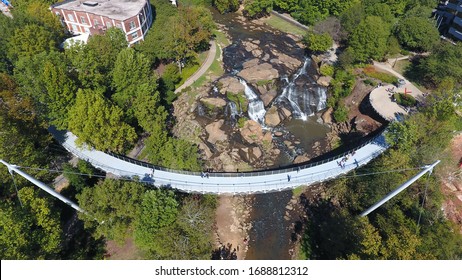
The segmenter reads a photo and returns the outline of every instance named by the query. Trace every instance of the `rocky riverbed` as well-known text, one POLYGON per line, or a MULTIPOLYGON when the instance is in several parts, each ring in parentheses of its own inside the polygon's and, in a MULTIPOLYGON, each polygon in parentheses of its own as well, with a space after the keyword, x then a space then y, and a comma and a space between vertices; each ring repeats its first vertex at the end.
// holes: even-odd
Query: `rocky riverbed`
POLYGON ((192 89, 178 98, 174 104, 174 112, 177 122, 173 131, 177 136, 191 140, 198 145, 207 168, 216 171, 232 172, 271 168, 305 161, 322 153, 326 144, 325 138, 331 127, 322 122, 321 113, 325 107, 326 95, 326 80, 321 78, 321 86, 318 82, 320 77, 314 60, 306 58, 297 38, 280 32, 258 22, 250 22, 238 14, 220 16, 218 23, 221 30, 227 34, 233 44, 223 49, 223 66, 226 74, 199 88, 192 89))

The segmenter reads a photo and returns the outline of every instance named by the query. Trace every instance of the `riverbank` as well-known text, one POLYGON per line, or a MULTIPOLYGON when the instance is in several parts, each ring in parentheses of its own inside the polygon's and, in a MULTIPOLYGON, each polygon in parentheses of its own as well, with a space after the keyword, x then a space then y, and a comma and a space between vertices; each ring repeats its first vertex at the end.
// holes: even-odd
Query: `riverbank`
POLYGON ((248 233, 251 228, 250 217, 250 213, 252 201, 250 197, 246 196, 220 196, 216 212, 216 216, 215 220, 216 224, 216 239, 215 248, 220 248, 222 247, 229 248, 231 252, 235 252, 237 259, 242 260, 246 258, 246 254, 248 250, 248 244, 249 237, 248 233))

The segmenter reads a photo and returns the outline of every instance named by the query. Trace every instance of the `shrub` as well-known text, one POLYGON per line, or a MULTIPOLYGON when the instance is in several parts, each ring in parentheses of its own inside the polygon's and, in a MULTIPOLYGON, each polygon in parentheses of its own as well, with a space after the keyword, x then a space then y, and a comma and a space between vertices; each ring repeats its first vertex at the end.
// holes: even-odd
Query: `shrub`
POLYGON ((320 74, 324 76, 333 76, 334 72, 334 67, 332 65, 324 64, 320 67, 320 74))
POLYGON ((415 106, 417 102, 414 97, 408 94, 396 93, 393 96, 398 104, 403 106, 408 107, 415 106))
POLYGON ((368 66, 364 68, 363 71, 367 76, 380 80, 383 82, 391 84, 397 84, 398 82, 398 78, 390 74, 385 73, 376 71, 376 69, 372 66, 368 66))
POLYGON ((365 82, 363 83, 367 85, 374 86, 374 87, 378 84, 374 81, 369 79, 366 79, 362 82, 365 82))
POLYGON ((336 122, 341 123, 339 122, 344 122, 348 120, 348 109, 345 105, 341 104, 340 103, 333 113, 333 116, 336 122))
POLYGON ((306 48, 311 51, 315 53, 317 53, 324 52, 328 50, 332 47, 333 41, 332 37, 327 33, 320 34, 316 34, 312 32, 310 32, 303 38, 303 42, 306 48))

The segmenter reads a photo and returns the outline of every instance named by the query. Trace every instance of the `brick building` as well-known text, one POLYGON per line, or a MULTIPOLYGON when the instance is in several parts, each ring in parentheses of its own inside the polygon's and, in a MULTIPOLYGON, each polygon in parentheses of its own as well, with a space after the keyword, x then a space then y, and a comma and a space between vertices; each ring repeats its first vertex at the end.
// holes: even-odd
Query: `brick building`
POLYGON ((109 27, 116 27, 122 30, 125 34, 129 45, 133 45, 139 41, 144 39, 152 23, 152 12, 149 0, 94 0, 90 1, 80 0, 68 0, 51 5, 51 11, 58 16, 72 34, 103 34, 109 27))

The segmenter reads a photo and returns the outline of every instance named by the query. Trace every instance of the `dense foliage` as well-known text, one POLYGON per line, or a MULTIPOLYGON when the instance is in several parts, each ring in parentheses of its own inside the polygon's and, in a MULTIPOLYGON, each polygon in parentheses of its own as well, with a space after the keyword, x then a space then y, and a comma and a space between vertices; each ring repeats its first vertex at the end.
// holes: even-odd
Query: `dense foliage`
MULTIPOLYGON (((141 211, 140 206, 152 210, 154 204, 162 201, 168 205, 180 211, 187 211, 181 206, 195 203, 172 196, 170 192, 157 191, 152 190, 146 193, 146 185, 121 181, 97 181, 101 175, 85 162, 79 161, 75 167, 70 164, 62 164, 69 160, 67 152, 55 142, 46 129, 50 126, 74 132, 79 138, 78 142, 98 149, 127 152, 141 136, 146 136, 147 156, 153 163, 179 169, 200 170, 197 148, 185 140, 173 138, 168 126, 173 120, 168 113, 172 98, 165 100, 164 85, 171 93, 179 82, 178 73, 190 58, 195 60, 196 52, 207 49, 214 23, 208 10, 194 5, 176 10, 168 1, 156 0, 156 24, 161 26, 167 22, 173 23, 172 29, 153 28, 149 34, 157 35, 155 30, 168 35, 163 44, 146 42, 129 49, 124 35, 118 28, 111 28, 103 35, 91 36, 87 44, 77 44, 63 50, 57 47, 68 35, 56 16, 47 9, 55 1, 37 0, 19 0, 14 2, 13 19, 0 14, 0 46, 4 50, 0 55, 0 158, 10 163, 32 168, 26 172, 50 185, 54 177, 45 169, 60 166, 65 170, 64 176, 69 180, 69 186, 61 191, 63 195, 77 200, 90 215, 81 214, 82 222, 77 219, 74 211, 18 176, 12 178, 4 166, 0 165, 0 248, 0 258, 5 259, 90 259, 103 257, 105 240, 112 239, 123 242, 125 237, 132 237, 135 228, 150 227, 151 213, 141 211), (161 81, 152 69, 160 60, 167 64, 171 62, 170 70, 161 81), (151 156, 148 151, 160 152, 151 156)), ((198 211, 206 208, 208 223, 190 227, 181 222, 173 229, 191 232, 178 237, 187 236, 193 243, 187 258, 209 258, 211 251, 211 227, 203 230, 199 226, 211 226, 214 205, 202 201, 197 207, 198 211)), ((177 214, 159 221, 159 229, 177 223, 177 214)), ((169 258, 148 248, 149 257, 169 258)), ((141 240, 137 245, 144 250, 141 240)), ((180 254, 184 248, 179 248, 176 254, 180 254)))
POLYGON ((442 99, 438 98, 419 113, 412 115, 404 123, 396 122, 390 126, 387 139, 394 146, 382 156, 366 167, 356 171, 358 174, 380 172, 372 175, 344 178, 329 183, 327 196, 308 208, 309 220, 302 247, 305 256, 312 259, 459 259, 462 255, 462 237, 449 221, 444 216, 441 210, 442 197, 439 180, 426 176, 414 183, 406 190, 364 218, 357 216, 385 195, 414 175, 417 171, 409 171, 382 173, 386 170, 407 169, 433 161, 437 158, 444 159, 444 150, 449 143, 458 116, 445 110, 435 111, 433 107, 446 108, 452 106, 442 99), (421 203, 426 198, 424 207, 421 203))
POLYGON ((331 36, 327 33, 317 34, 313 32, 308 32, 303 39, 303 42, 306 48, 310 51, 314 53, 320 53, 324 52, 328 50, 332 47, 333 41, 331 36))
POLYGON ((146 258, 153 259, 210 259, 212 250, 212 230, 215 205, 215 198, 207 196, 199 197, 186 197, 182 199, 181 204, 172 191, 161 189, 147 190, 146 186, 140 183, 106 180, 101 182, 92 188, 87 188, 77 197, 81 206, 88 210, 88 215, 83 214, 79 216, 85 221, 85 226, 96 230, 94 235, 113 239, 121 243, 128 237, 133 236, 136 245, 144 254, 146 258))

